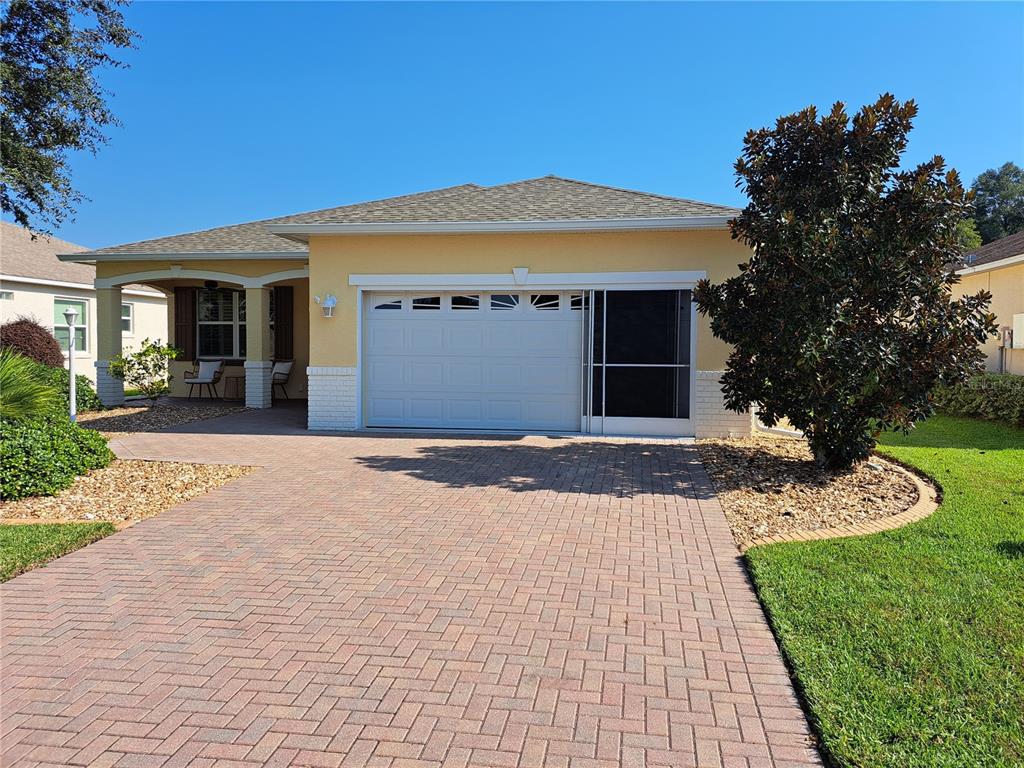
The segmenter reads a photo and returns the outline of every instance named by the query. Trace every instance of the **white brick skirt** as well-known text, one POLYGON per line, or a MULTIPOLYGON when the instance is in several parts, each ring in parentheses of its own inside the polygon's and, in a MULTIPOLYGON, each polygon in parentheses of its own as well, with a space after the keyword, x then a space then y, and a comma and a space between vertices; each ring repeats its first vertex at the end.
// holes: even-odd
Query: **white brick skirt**
POLYGON ((122 379, 112 376, 109 371, 110 362, 106 360, 97 360, 94 364, 96 371, 96 392, 104 406, 111 407, 122 405, 125 401, 124 388, 122 379))
MULTIPOLYGON (((313 430, 352 430, 358 428, 358 380, 356 367, 310 366, 307 370, 309 384, 308 397, 308 429, 313 430)), ((721 371, 697 371, 695 429, 696 437, 737 437, 749 435, 752 429, 752 415, 748 413, 738 414, 725 408, 720 385, 721 371)))
POLYGON ((696 437, 740 437, 749 435, 752 430, 752 413, 737 413, 725 408, 720 382, 723 371, 705 371, 697 370, 696 389, 695 427, 696 437))
POLYGON ((313 430, 352 430, 358 428, 357 371, 355 367, 311 366, 307 368, 308 382, 308 429, 313 430))

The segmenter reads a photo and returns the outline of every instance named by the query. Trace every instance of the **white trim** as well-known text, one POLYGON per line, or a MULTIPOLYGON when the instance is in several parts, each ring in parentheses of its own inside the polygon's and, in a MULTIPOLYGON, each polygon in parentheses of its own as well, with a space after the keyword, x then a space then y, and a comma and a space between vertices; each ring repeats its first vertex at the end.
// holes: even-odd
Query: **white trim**
POLYGON ((131 273, 108 278, 96 278, 95 288, 112 288, 128 283, 159 279, 189 279, 216 280, 237 284, 244 288, 253 288, 264 287, 271 283, 289 279, 308 278, 309 274, 308 265, 298 269, 287 270, 258 276, 248 276, 205 270, 183 269, 175 264, 166 269, 131 273))
POLYGON ((432 288, 452 291, 496 288, 525 289, 600 289, 604 288, 627 289, 680 289, 691 288, 700 280, 707 276, 706 271, 653 271, 647 272, 542 273, 528 273, 522 276, 522 282, 517 282, 513 273, 485 274, 398 274, 372 275, 349 274, 349 285, 359 287, 365 290, 402 291, 432 288))
MULTIPOLYGON (((360 288, 357 292, 357 337, 356 341, 357 347, 357 354, 355 370, 355 391, 356 407, 355 420, 357 429, 363 429, 365 425, 365 411, 363 399, 365 389, 363 385, 364 368, 363 363, 363 339, 364 327, 363 323, 364 301, 364 291, 360 288)), ((405 301, 401 311, 405 311, 405 301)))
POLYGON ((602 417, 598 415, 593 415, 591 429, 593 434, 608 436, 643 435, 667 437, 694 437, 694 421, 692 417, 687 419, 643 417, 602 417))
POLYGON ((135 306, 133 302, 129 302, 121 301, 121 318, 122 326, 125 319, 129 320, 130 329, 126 330, 122 329, 122 336, 134 337, 135 323, 135 306), (123 312, 124 307, 129 307, 129 317, 125 318, 123 312))
POLYGON ((1024 262, 1024 253, 1018 255, 1006 257, 992 262, 957 270, 956 274, 961 275, 969 275, 993 270, 1024 262))
POLYGON ((86 263, 101 262, 141 261, 217 260, 309 260, 309 251, 255 252, 230 252, 210 251, 208 252, 192 252, 136 253, 122 252, 106 254, 97 254, 88 252, 67 254, 60 254, 56 257, 61 261, 86 263))
MULTIPOLYGON (((46 287, 53 287, 75 289, 90 291, 95 289, 94 285, 86 283, 78 283, 29 277, 18 276, 0 275, 0 281, 38 285, 46 287)), ((147 291, 135 289, 125 289, 123 293, 139 296, 145 296, 157 298, 165 298, 164 294, 154 291, 147 291)))
MULTIPOLYGON (((424 288, 445 288, 441 296, 463 290, 481 293, 481 311, 485 311, 484 303, 488 287, 509 288, 511 293, 525 293, 538 288, 566 292, 558 312, 580 311, 581 319, 589 319, 590 333, 583 329, 580 353, 581 379, 580 423, 578 430, 489 430, 497 433, 520 434, 586 434, 626 436, 631 435, 693 439, 696 433, 698 418, 697 380, 697 306, 690 298, 690 362, 686 365, 672 366, 654 365, 650 367, 685 367, 689 369, 689 418, 604 417, 594 414, 593 403, 588 410, 586 401, 592 400, 593 353, 589 354, 590 366, 583 366, 587 356, 583 348, 593 336, 593 290, 686 290, 707 275, 702 271, 685 272, 582 273, 526 275, 525 283, 517 283, 511 275, 350 275, 350 284, 357 287, 357 352, 355 372, 355 421, 357 429, 369 431, 401 431, 469 434, 490 432, 484 429, 396 427, 366 427, 365 420, 363 346, 365 293, 380 291, 396 293, 424 288), (581 290, 590 310, 571 310, 569 294, 581 290), (476 283, 453 286, 444 281, 468 279, 476 283), (429 282, 425 285, 404 283, 410 278, 422 278, 429 282), (609 282, 613 276, 630 281, 623 283, 609 282), (565 279, 559 283, 547 282, 555 278, 565 279), (545 280, 539 287, 533 281, 545 280), (594 280, 589 285, 579 281, 594 280), (392 278, 396 284, 386 284, 392 278)), ((382 315, 402 317, 412 313, 404 300, 402 310, 377 310, 382 315)), ((441 311, 448 315, 461 313, 450 309, 450 302, 443 299, 441 311)), ((466 317, 476 314, 468 311, 466 317)))
POLYGON ((266 226, 267 231, 299 242, 307 242, 309 235, 342 234, 444 234, 489 233, 586 232, 652 230, 725 229, 735 215, 705 215, 644 218, 568 219, 534 221, 437 221, 376 223, 366 222, 349 223, 271 224, 266 226))
MULTIPOLYGON (((84 328, 85 348, 75 348, 76 357, 92 357, 91 331, 93 324, 91 313, 92 308, 90 297, 76 297, 57 294, 51 296, 51 309, 55 309, 54 304, 59 301, 85 305, 83 317, 84 323, 76 322, 75 329, 84 328)), ((69 330, 69 345, 70 343, 70 330, 66 323, 59 323, 54 322, 47 327, 51 329, 52 334, 56 337, 56 329, 61 328, 69 330)), ((69 350, 62 349, 65 358, 69 358, 69 350)))

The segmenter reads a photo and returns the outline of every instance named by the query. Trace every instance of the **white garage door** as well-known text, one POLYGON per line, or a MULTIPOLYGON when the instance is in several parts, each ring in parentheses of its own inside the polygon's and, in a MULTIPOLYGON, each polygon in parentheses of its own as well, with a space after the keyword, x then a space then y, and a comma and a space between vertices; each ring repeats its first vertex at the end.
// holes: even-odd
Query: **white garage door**
POLYGON ((582 298, 578 292, 424 293, 393 294, 369 293, 364 296, 364 420, 367 427, 406 427, 575 431, 580 429, 581 389, 582 298))

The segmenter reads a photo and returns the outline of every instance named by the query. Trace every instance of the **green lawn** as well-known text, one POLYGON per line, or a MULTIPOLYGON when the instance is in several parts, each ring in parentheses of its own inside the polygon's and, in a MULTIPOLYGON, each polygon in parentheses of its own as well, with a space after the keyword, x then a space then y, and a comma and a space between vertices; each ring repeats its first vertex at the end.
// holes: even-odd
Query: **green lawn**
POLYGON ((945 498, 934 516, 903 529, 866 537, 754 548, 747 556, 757 588, 801 687, 828 760, 839 766, 1024 766, 1024 431, 992 423, 936 416, 907 437, 886 435, 881 451, 920 468, 941 483, 945 498))
POLYGON ((5 581, 25 571, 77 549, 115 532, 115 528, 110 522, 93 523, 43 524, 8 525, 0 526, 0 582, 5 581))

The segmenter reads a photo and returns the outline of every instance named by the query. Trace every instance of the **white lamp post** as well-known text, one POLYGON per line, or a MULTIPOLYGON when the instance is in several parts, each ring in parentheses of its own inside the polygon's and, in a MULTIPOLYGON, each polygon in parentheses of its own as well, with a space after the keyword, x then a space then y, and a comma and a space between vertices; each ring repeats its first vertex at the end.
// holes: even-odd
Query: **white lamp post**
POLYGON ((75 326, 77 318, 77 312, 73 307, 69 306, 63 313, 65 319, 69 330, 69 347, 68 351, 69 365, 69 415, 72 422, 76 421, 76 386, 75 363, 75 326))

